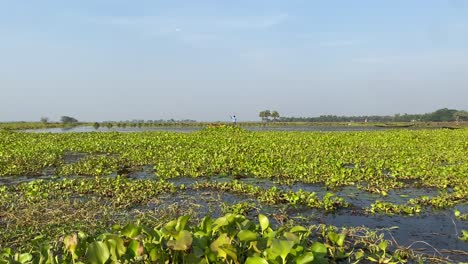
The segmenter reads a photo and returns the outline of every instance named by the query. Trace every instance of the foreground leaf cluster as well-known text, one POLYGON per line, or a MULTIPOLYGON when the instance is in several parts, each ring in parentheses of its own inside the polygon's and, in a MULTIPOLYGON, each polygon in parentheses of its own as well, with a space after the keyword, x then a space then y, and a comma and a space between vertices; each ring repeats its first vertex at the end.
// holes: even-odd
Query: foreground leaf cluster
POLYGON ((90 236, 82 232, 71 234, 64 237, 63 242, 54 246, 41 246, 22 253, 7 248, 3 250, 0 256, 0 263, 94 263, 98 264, 111 263, 247 263, 251 264, 264 263, 297 263, 301 264, 312 263, 327 263, 343 260, 358 262, 362 260, 383 263, 405 263, 408 256, 397 251, 391 254, 387 248, 390 242, 385 240, 380 236, 365 235, 366 241, 356 239, 356 234, 345 229, 340 232, 335 228, 322 225, 308 227, 299 226, 272 228, 267 217, 260 214, 256 223, 241 215, 227 214, 216 219, 207 216, 196 225, 189 225, 189 216, 182 216, 163 225, 153 228, 133 223, 122 226, 113 226, 112 231, 94 236, 90 236))

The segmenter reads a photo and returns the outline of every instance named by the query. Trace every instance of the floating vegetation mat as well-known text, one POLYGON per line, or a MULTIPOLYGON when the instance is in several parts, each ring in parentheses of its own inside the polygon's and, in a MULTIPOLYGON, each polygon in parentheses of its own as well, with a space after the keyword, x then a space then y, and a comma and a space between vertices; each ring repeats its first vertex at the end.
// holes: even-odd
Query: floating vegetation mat
POLYGON ((374 263, 462 262, 468 260, 468 130, 403 130, 331 133, 311 132, 253 132, 234 127, 216 127, 189 133, 159 132, 125 133, 34 133, 0 132, 0 263, 57 263, 83 262, 88 263, 309 263, 374 263))

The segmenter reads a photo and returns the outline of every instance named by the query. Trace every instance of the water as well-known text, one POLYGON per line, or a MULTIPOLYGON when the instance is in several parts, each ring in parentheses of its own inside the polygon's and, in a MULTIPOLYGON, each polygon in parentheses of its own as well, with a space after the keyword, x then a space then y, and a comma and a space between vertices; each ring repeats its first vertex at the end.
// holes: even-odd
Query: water
POLYGON ((64 164, 74 164, 76 163, 90 154, 85 153, 69 152, 68 152, 64 154, 63 158, 64 164))
MULTIPOLYGON (((401 204, 405 203, 410 199, 425 195, 430 197, 438 195, 439 191, 435 189, 421 188, 407 188, 391 190, 386 197, 359 190, 354 186, 347 186, 336 190, 335 194, 343 198, 353 206, 331 213, 302 206, 293 206, 284 204, 276 205, 261 204, 252 196, 215 190, 194 190, 189 187, 195 183, 204 181, 221 182, 232 182, 233 177, 214 176, 194 178, 180 177, 167 180, 178 186, 184 185, 186 189, 173 194, 165 194, 158 196, 147 204, 138 204, 130 210, 136 210, 140 212, 153 211, 171 213, 170 208, 177 214, 193 213, 200 217, 208 214, 214 217, 218 217, 224 214, 223 204, 230 205, 242 202, 248 202, 255 205, 255 209, 248 212, 248 217, 255 218, 260 213, 268 215, 277 225, 288 219, 294 219, 297 223, 305 226, 320 224, 333 225, 339 227, 360 227, 364 226, 371 229, 382 229, 387 239, 395 240, 400 246, 410 247, 423 253, 438 255, 437 250, 449 249, 454 250, 468 251, 468 243, 458 239, 462 229, 468 230, 468 221, 461 221, 454 219, 453 210, 457 209, 464 213, 468 212, 468 205, 458 205, 454 208, 442 210, 425 212, 414 216, 393 216, 377 214, 367 214, 364 209, 369 206, 377 200, 386 201, 401 204)), ((330 191, 323 185, 302 183, 280 184, 273 179, 245 177, 236 180, 266 189, 275 186, 282 191, 298 191, 299 189, 310 192, 316 192, 319 197, 330 191)), ((152 166, 144 166, 132 171, 125 176, 134 179, 156 179, 152 166)), ((21 182, 37 179, 39 177, 16 176, 14 177, 0 177, 0 184, 17 184, 21 182)), ((43 175, 40 179, 59 180, 59 176, 43 175)), ((80 154, 70 153, 68 161, 73 162, 76 158, 80 158, 80 154)), ((457 255, 451 255, 452 260, 463 260, 457 255)))
POLYGON ((467 230, 468 226, 467 222, 457 220, 453 219, 451 211, 448 210, 437 214, 431 214, 419 216, 406 217, 402 216, 393 216, 379 215, 371 216, 356 214, 351 214, 345 211, 341 213, 331 214, 324 217, 321 222, 328 225, 334 225, 340 227, 351 227, 364 226, 373 229, 382 229, 394 227, 399 227, 385 232, 387 239, 395 239, 398 245, 407 247, 411 246, 412 249, 421 248, 421 252, 432 255, 437 254, 436 250, 450 249, 451 250, 460 250, 468 252, 468 243, 458 239, 462 228, 467 230))
POLYGON ((131 210, 148 211, 167 211, 169 207, 176 208, 180 215, 191 213, 200 218, 204 217, 206 214, 216 218, 224 215, 223 208, 223 204, 230 205, 243 202, 248 202, 256 205, 257 208, 262 207, 253 199, 245 195, 235 194, 224 192, 201 190, 193 190, 189 189, 184 191, 178 191, 177 193, 165 194, 159 196, 153 201, 144 205, 139 205, 131 210))
POLYGON ((134 127, 114 127, 110 128, 104 127, 95 128, 92 126, 76 126, 78 127, 55 128, 33 129, 21 130, 25 132, 38 133, 74 133, 97 132, 134 132, 157 131, 180 132, 192 132, 197 131, 201 129, 201 127, 140 127, 142 128, 134 127))
MULTIPOLYGON (((90 132, 135 132, 158 131, 177 132, 186 133, 198 131, 205 127, 189 126, 183 126, 179 127, 175 126, 159 127, 114 127, 110 128, 104 127, 95 128, 91 126, 76 126, 78 127, 54 128, 34 129, 24 130, 24 132, 41 133, 70 133, 75 132, 79 133, 90 132)), ((245 129, 251 131, 291 131, 314 132, 346 132, 369 131, 377 131, 388 130, 389 128, 376 127, 372 126, 241 126, 245 129)), ((418 128, 405 128, 408 129, 420 129, 418 128)))
POLYGON ((243 127, 246 129, 252 131, 290 131, 313 132, 347 132, 368 131, 374 131, 387 130, 387 128, 376 127, 370 126, 277 126, 279 127, 273 126, 254 126, 250 127, 243 127))
MULTIPOLYGON (((200 179, 186 178, 180 178, 171 180, 177 184, 184 184, 187 189, 174 194, 161 196, 158 203, 146 205, 142 210, 167 210, 168 206, 175 205, 183 212, 193 212, 199 217, 208 214, 215 218, 223 215, 222 202, 231 205, 242 202, 254 203, 256 208, 246 215, 255 220, 259 213, 267 215, 273 226, 277 227, 292 218, 298 224, 305 226, 321 224, 331 225, 339 227, 364 227, 384 233, 386 239, 396 242, 398 246, 409 247, 417 252, 432 255, 438 255, 438 251, 446 249, 463 251, 468 252, 468 243, 458 239, 462 229, 468 230, 468 222, 454 219, 452 210, 442 210, 435 212, 425 213, 415 216, 391 216, 379 214, 371 215, 367 214, 361 209, 349 208, 341 209, 333 213, 328 213, 317 209, 313 209, 303 206, 294 206, 282 204, 278 205, 266 205, 260 203, 248 195, 236 194, 215 190, 191 190, 189 185, 200 179)), ((463 256, 444 252, 442 256, 459 261, 463 260, 463 256)), ((416 191, 411 189, 401 190, 401 194, 416 191)), ((419 190, 413 195, 428 194, 423 190, 419 190)), ((346 194, 352 189, 339 191, 346 194)), ((466 209, 466 205, 457 207, 466 209)), ((365 191, 357 196, 362 197, 365 191)), ((429 190, 429 194, 436 194, 429 190)), ((393 196, 387 197, 390 201, 393 196)), ((227 178, 217 178, 223 180, 227 178)))

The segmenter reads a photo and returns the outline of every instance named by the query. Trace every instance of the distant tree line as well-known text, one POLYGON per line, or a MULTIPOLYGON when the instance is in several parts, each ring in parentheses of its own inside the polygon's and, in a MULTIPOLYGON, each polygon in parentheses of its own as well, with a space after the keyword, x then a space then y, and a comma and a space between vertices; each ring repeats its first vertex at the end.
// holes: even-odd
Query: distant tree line
POLYGON ((68 116, 62 116, 60 119, 60 121, 64 124, 74 124, 78 123, 78 120, 75 118, 68 116))
MULTIPOLYGON (((60 118, 60 122, 63 124, 78 124, 79 122, 76 118, 68 116, 61 116, 60 118)), ((45 125, 51 123, 51 120, 47 117, 44 116, 40 118, 40 122, 45 125)))
POLYGON ((262 121, 266 122, 271 121, 278 121, 280 117, 280 115, 278 111, 274 110, 266 110, 259 112, 259 117, 260 117, 262 121), (271 118, 273 119, 270 119, 271 118))
POLYGON ((468 121, 468 112, 463 110, 459 110, 453 109, 443 108, 430 113, 420 114, 396 114, 392 116, 390 115, 381 116, 377 115, 365 116, 346 116, 326 115, 322 115, 318 117, 281 117, 278 121, 287 122, 367 122, 410 122, 414 121, 431 122, 439 122, 462 121, 468 121))
POLYGON ((189 119, 175 120, 176 119, 162 120, 164 119, 155 120, 132 119, 134 120, 118 121, 104 121, 100 123, 96 121, 93 125, 94 128, 97 129, 102 126, 109 128, 116 127, 122 128, 131 127, 139 127, 137 128, 145 127, 168 126, 173 126, 171 125, 179 126, 183 126, 197 123, 196 120, 189 119))

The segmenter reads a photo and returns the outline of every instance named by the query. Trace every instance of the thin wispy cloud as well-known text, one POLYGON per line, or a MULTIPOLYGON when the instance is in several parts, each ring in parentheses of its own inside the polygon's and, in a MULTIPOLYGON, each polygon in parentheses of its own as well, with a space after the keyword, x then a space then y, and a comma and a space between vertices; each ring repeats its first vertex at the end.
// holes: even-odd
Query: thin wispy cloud
POLYGON ((86 22, 106 26, 111 26, 134 30, 151 34, 166 34, 174 32, 189 31, 196 33, 203 32, 220 32, 241 31, 264 30, 271 28, 285 22, 289 18, 288 14, 281 13, 262 16, 230 17, 193 17, 189 18, 183 17, 140 16, 98 17, 88 18, 86 22))
POLYGON ((397 65, 400 67, 411 66, 423 68, 426 67, 431 67, 444 65, 459 66, 465 69, 468 64, 468 51, 464 50, 455 50, 451 51, 443 51, 437 52, 433 51, 429 52, 401 53, 387 53, 358 57, 353 60, 354 63, 376 66, 392 66, 397 65))
POLYGON ((354 46, 359 44, 363 42, 362 41, 354 40, 334 40, 332 41, 324 41, 319 43, 319 46, 326 47, 336 48, 337 47, 345 47, 354 46))
POLYGON ((221 19, 217 19, 211 22, 215 22, 222 28, 234 30, 258 30, 267 29, 278 25, 282 23, 286 22, 290 15, 282 13, 280 14, 275 14, 266 16, 250 17, 244 17, 221 19))
POLYGON ((127 30, 131 30, 145 35, 164 35, 178 32, 182 31, 182 26, 184 23, 175 19, 165 18, 153 16, 113 16, 111 17, 92 17, 85 20, 87 23, 94 24, 100 26, 106 26, 118 28, 127 30))

